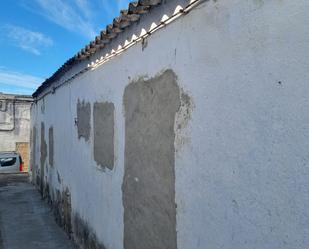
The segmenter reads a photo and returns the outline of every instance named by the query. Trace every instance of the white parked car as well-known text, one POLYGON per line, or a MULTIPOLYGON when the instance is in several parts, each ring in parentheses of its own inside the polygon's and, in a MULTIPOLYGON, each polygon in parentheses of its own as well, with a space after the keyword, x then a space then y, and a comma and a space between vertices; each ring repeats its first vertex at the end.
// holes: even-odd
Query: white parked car
POLYGON ((22 172, 23 166, 23 162, 21 157, 20 154, 19 154, 15 152, 0 152, 0 173, 15 173, 22 172))

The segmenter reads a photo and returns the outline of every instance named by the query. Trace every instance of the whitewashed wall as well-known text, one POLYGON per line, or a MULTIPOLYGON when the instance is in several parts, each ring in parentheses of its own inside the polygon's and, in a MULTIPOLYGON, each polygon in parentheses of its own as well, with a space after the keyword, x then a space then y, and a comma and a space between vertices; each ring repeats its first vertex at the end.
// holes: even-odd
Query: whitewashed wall
POLYGON ((51 187, 59 189, 70 188, 73 210, 79 213, 95 231, 100 241, 109 249, 123 248, 123 220, 122 185, 124 170, 124 119, 123 100, 124 88, 132 81, 142 76, 151 78, 166 69, 172 69, 178 77, 178 83, 182 90, 189 95, 194 105, 189 123, 180 131, 176 130, 176 166, 177 240, 179 249, 222 249, 309 248, 309 199, 308 195, 309 183, 309 57, 309 2, 305 0, 290 1, 280 0, 222 0, 206 2, 175 22, 150 36, 145 50, 140 43, 94 70, 86 73, 39 101, 32 108, 32 125, 37 127, 36 161, 39 165, 40 122, 45 122, 45 138, 48 138, 48 127, 54 126, 54 168, 49 168, 48 180, 51 187), (115 108, 115 166, 113 170, 99 170, 93 157, 93 133, 88 142, 78 138, 74 121, 78 99, 91 102, 102 101, 114 102, 115 108), (57 171, 61 177, 61 185, 57 179, 57 171))

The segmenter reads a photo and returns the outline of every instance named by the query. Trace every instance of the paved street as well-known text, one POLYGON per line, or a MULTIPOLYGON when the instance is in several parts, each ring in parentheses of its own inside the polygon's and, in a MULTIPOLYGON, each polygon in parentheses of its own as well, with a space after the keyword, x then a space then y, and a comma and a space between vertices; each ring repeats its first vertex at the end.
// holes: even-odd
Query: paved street
POLYGON ((24 174, 20 174, 18 175, 0 175, 0 249, 63 249, 74 248, 71 241, 67 237, 65 233, 58 226, 55 222, 51 211, 47 204, 43 201, 35 188, 28 181, 28 176, 24 174))

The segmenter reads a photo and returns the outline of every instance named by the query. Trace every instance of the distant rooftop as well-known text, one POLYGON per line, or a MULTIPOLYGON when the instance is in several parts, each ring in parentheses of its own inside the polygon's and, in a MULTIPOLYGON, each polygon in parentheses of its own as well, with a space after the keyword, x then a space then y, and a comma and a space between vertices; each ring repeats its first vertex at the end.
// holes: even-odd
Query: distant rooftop
POLYGON ((21 101, 32 102, 33 99, 31 95, 24 95, 14 94, 4 93, 0 92, 0 100, 17 100, 21 101))

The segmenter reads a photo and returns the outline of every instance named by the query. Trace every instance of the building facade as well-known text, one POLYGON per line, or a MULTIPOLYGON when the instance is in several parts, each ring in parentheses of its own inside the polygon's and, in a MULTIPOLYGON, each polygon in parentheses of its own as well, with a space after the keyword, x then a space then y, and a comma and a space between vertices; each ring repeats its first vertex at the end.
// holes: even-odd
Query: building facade
POLYGON ((309 248, 309 201, 308 197, 309 161, 309 83, 309 41, 309 2, 304 0, 292 1, 272 0, 268 1, 246 0, 190 1, 171 0, 167 1, 140 1, 130 4, 129 8, 93 41, 67 62, 34 93, 35 102, 31 110, 32 123, 31 156, 33 167, 33 180, 52 205, 57 221, 82 248, 131 249, 246 249, 250 248, 265 249, 309 248))
POLYGON ((32 96, 18 95, 0 93, 0 151, 16 151, 20 153, 24 162, 24 166, 23 170, 28 171, 29 162, 30 124, 30 109, 32 101, 32 96))

